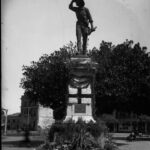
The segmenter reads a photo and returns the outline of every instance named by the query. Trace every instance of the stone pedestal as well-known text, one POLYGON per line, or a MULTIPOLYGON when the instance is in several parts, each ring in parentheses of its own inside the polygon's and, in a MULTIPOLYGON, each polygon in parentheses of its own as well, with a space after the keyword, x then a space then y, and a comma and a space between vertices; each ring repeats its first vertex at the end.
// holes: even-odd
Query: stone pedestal
POLYGON ((70 119, 74 120, 75 122, 80 118, 86 122, 92 121, 95 122, 94 118, 93 117, 93 113, 95 97, 94 90, 94 84, 96 68, 96 63, 94 63, 89 57, 82 55, 78 55, 80 56, 72 57, 67 63, 70 73, 70 79, 68 85, 68 90, 67 101, 68 99, 67 113, 66 117, 64 121, 66 121, 70 119))

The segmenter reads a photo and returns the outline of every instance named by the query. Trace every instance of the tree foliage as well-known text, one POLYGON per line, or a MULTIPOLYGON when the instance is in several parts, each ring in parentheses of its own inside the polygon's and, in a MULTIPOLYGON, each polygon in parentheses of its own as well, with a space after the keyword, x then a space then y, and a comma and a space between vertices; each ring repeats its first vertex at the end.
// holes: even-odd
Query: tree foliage
POLYGON ((148 107, 150 103, 150 95, 148 91, 150 91, 150 58, 146 52, 146 48, 144 47, 141 48, 140 44, 138 43, 134 45, 132 41, 126 40, 124 43, 114 46, 110 43, 103 42, 101 45, 98 58, 100 59, 99 62, 100 66, 97 74, 96 91, 97 92, 96 96, 96 100, 98 109, 97 110, 97 114, 104 112, 111 112, 115 109, 121 111, 130 112, 132 111, 136 113, 148 113, 149 109, 148 107))
MULTIPOLYGON (((87 55, 93 58, 98 64, 98 68, 96 76, 95 92, 96 94, 96 112, 97 116, 102 113, 112 112, 115 109, 122 111, 133 111, 137 113, 142 113, 149 114, 150 96, 150 59, 149 55, 146 51, 146 47, 141 47, 139 43, 135 44, 131 41, 126 40, 125 42, 116 46, 109 42, 102 41, 99 49, 95 48, 89 51, 87 55)), ((68 59, 76 54, 76 46, 71 42, 66 46, 65 46, 59 50, 49 55, 44 55, 36 62, 32 62, 30 66, 23 66, 23 77, 21 81, 21 87, 25 89, 25 94, 27 94, 30 99, 40 102, 42 105, 50 107, 54 110, 54 117, 57 119, 62 119, 65 115, 67 103, 66 98, 67 90, 67 86, 69 78, 69 71, 65 64, 68 59)))
POLYGON ((64 62, 76 53, 75 52, 76 47, 72 45, 74 44, 71 42, 66 46, 65 46, 58 51, 56 51, 53 53, 49 55, 46 54, 41 57, 40 58, 38 62, 31 62, 31 66, 23 66, 23 77, 21 80, 21 87, 25 89, 25 93, 29 98, 32 101, 37 101, 44 106, 51 107, 54 111, 54 117, 58 119, 61 119, 65 114, 66 102, 67 86, 69 74, 68 75, 68 70, 64 62))

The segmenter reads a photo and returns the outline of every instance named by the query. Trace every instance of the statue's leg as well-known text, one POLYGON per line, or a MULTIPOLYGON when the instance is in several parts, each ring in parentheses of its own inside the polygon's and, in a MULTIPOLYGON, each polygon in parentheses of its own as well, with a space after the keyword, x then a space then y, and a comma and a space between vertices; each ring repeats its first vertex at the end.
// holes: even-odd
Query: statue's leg
POLYGON ((80 26, 77 22, 76 26, 76 30, 77 44, 77 48, 79 53, 81 54, 81 35, 82 37, 81 28, 81 24, 80 26))
POLYGON ((87 51, 87 45, 88 35, 85 33, 83 33, 83 55, 85 55, 87 51))

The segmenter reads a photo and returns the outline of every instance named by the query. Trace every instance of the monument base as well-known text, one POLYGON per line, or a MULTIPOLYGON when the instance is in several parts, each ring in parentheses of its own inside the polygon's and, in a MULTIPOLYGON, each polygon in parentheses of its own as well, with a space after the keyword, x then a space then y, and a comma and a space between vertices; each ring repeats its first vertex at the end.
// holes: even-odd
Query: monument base
POLYGON ((76 122, 80 119, 81 119, 87 123, 91 121, 95 123, 96 122, 92 116, 83 116, 77 115, 79 116, 66 116, 65 120, 63 121, 65 122, 71 119, 72 120, 76 122))
POLYGON ((79 56, 69 58, 71 59, 67 61, 67 66, 69 70, 69 76, 70 80, 68 86, 68 92, 67 99, 68 103, 67 108, 67 114, 65 119, 64 122, 71 119, 77 122, 80 118, 87 123, 91 121, 96 122, 93 117, 93 111, 94 91, 94 75, 95 77, 97 63, 94 62, 90 57, 83 55, 77 55, 79 56))

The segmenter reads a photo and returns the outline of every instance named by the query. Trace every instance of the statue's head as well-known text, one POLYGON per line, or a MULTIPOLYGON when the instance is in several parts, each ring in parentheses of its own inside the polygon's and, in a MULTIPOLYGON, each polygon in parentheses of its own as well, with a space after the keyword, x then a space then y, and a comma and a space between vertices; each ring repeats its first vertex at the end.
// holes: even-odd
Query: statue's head
POLYGON ((84 7, 85 3, 84 0, 76 0, 76 3, 78 7, 84 7))

